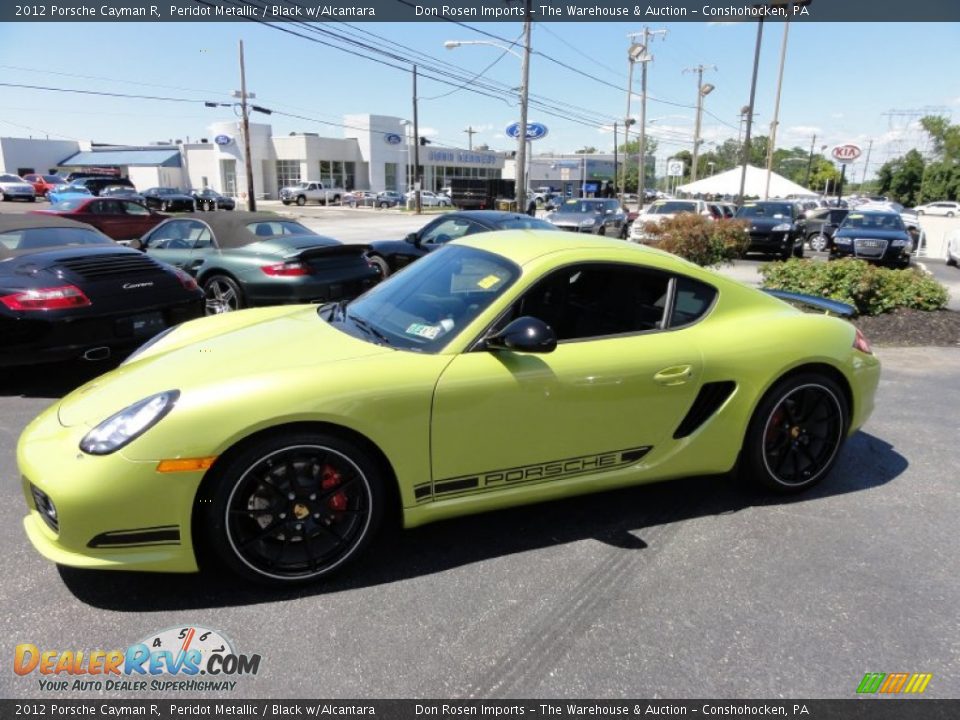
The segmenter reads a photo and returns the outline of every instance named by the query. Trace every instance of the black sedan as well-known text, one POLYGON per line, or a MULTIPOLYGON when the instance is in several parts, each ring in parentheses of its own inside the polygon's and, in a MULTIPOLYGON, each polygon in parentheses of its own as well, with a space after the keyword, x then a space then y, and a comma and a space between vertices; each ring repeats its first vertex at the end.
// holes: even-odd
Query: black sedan
POLYGON ((164 212, 169 211, 192 212, 196 210, 196 202, 192 196, 176 188, 164 187, 154 187, 142 192, 146 204, 149 208, 158 209, 164 212))
POLYGON ((380 270, 367 259, 367 245, 343 244, 332 238, 320 236, 297 222, 273 213, 237 211, 228 213, 191 213, 168 219, 131 245, 158 259, 185 270, 197 279, 206 296, 206 314, 218 314, 252 306, 334 301, 353 298, 379 282, 380 270))
POLYGON ((446 213, 433 220, 417 232, 408 234, 403 240, 376 241, 369 244, 369 260, 379 268, 384 278, 432 251, 459 237, 480 232, 515 229, 558 230, 553 224, 524 214, 487 210, 476 210, 446 213))
POLYGON ((834 235, 830 251, 830 258, 852 257, 882 264, 906 268, 910 263, 910 255, 913 250, 913 239, 898 213, 891 211, 859 211, 853 210, 846 218, 834 235))
POLYGON ((236 207, 236 202, 233 198, 222 195, 210 188, 190 190, 190 195, 195 199, 197 210, 234 210, 236 207))
POLYGON ((799 207, 791 201, 785 200, 747 202, 738 210, 735 217, 749 223, 750 244, 747 251, 778 255, 783 259, 792 257, 802 258, 804 253, 805 231, 805 222, 800 215, 799 207))
POLYGON ((203 314, 203 295, 194 279, 187 274, 130 249, 122 247, 90 226, 48 215, 0 215, 0 367, 60 361, 81 357, 92 360, 103 359, 119 352, 131 350, 164 329, 203 314))

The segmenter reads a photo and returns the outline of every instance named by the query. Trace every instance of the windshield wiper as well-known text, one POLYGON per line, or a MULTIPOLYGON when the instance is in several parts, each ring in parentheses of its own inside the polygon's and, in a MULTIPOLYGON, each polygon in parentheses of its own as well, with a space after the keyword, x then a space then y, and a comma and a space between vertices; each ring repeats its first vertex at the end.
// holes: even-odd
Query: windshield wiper
POLYGON ((384 334, 374 327, 368 322, 359 318, 354 315, 346 314, 345 312, 345 317, 370 335, 378 340, 382 344, 387 345, 391 345, 390 341, 384 334))

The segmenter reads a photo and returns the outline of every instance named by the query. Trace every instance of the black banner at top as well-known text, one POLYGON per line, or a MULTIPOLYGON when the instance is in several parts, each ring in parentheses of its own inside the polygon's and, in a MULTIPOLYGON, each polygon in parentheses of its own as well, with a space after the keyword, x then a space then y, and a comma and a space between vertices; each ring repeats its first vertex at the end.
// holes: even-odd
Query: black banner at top
POLYGON ((455 21, 475 23, 517 22, 529 17, 538 22, 748 22, 762 18, 768 21, 829 22, 960 22, 960 2, 953 0, 768 0, 648 0, 642 3, 623 0, 388 0, 64 0, 28 2, 5 0, 0 6, 0 22, 227 22, 231 21, 280 23, 289 22, 444 22, 455 21))

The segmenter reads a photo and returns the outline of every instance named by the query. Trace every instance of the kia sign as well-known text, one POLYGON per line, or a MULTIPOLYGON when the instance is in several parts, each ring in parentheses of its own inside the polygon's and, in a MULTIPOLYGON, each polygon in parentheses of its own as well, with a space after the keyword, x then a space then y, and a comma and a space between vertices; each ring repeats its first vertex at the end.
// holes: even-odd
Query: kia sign
POLYGON ((393 145, 397 145, 402 142, 402 138, 400 135, 393 133, 388 133, 384 135, 384 141, 388 144, 393 145))
POLYGON ((833 158, 838 162, 844 164, 850 163, 856 160, 861 156, 862 152, 861 148, 854 144, 846 144, 834 147, 831 153, 833 158))
POLYGON ((233 141, 232 137, 224 134, 218 134, 214 139, 215 144, 222 146, 230 145, 233 141))
MULTIPOLYGON (((526 139, 529 141, 541 139, 548 134, 548 128, 544 125, 540 123, 527 123, 526 128, 526 139)), ((520 124, 516 122, 508 126, 505 131, 507 136, 515 139, 519 137, 520 133, 520 124)))

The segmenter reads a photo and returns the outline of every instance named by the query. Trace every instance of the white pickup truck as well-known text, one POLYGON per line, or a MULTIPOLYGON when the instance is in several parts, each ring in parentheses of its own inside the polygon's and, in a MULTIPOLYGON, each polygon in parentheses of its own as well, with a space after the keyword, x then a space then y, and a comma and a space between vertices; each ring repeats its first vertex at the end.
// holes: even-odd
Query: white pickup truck
POLYGON ((332 203, 339 204, 343 195, 345 195, 345 190, 328 186, 319 181, 302 181, 297 184, 280 188, 280 199, 284 205, 296 204, 303 207, 309 200, 325 205, 332 203))

